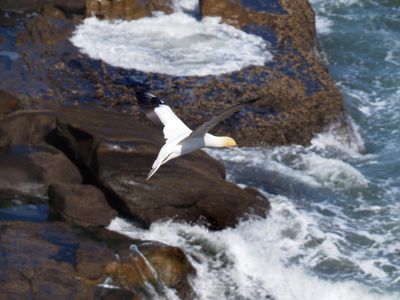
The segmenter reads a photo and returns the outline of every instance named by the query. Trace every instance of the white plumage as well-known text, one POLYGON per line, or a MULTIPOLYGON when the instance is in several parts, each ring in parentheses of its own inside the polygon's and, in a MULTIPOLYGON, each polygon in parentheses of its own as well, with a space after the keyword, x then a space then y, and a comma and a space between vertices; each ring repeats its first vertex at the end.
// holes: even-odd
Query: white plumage
POLYGON ((142 108, 146 109, 146 114, 154 123, 160 123, 164 126, 163 130, 165 142, 152 166, 152 168, 147 177, 147 181, 163 164, 170 160, 198 149, 207 147, 214 148, 230 148, 239 152, 236 142, 232 138, 215 136, 207 133, 220 122, 241 109, 247 104, 255 102, 258 98, 231 106, 210 120, 204 123, 193 131, 180 119, 178 118, 172 110, 163 100, 152 94, 142 87, 134 87, 138 103, 142 108))

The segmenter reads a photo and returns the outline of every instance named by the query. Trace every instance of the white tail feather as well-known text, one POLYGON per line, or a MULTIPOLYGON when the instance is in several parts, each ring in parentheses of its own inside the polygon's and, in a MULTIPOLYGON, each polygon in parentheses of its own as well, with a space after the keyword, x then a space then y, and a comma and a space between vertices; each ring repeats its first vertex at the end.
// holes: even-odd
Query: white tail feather
POLYGON ((148 180, 154 175, 161 165, 160 163, 158 166, 152 168, 148 175, 147 176, 146 180, 148 180))

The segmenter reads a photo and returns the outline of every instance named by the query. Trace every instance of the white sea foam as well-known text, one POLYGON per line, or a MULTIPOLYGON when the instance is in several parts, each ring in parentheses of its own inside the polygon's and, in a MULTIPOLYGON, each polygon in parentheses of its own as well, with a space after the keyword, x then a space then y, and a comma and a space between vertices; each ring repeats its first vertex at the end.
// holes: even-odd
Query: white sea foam
POLYGON ((186 11, 187 12, 194 13, 198 11, 199 9, 199 1, 197 0, 173 0, 172 2, 174 10, 178 12, 186 11))
POLYGON ((333 21, 328 18, 320 16, 316 16, 316 27, 318 34, 327 34, 331 33, 333 24, 333 21))
POLYGON ((175 75, 179 76, 219 74, 232 72, 250 65, 262 65, 273 57, 267 49, 267 43, 260 37, 246 33, 229 25, 220 23, 220 17, 207 17, 199 21, 193 17, 182 12, 177 12, 169 15, 158 13, 152 17, 148 17, 133 21, 115 21, 99 20, 93 17, 85 19, 83 23, 77 27, 71 39, 72 43, 93 58, 102 60, 114 66, 130 69, 175 75))
POLYGON ((360 186, 365 188, 368 184, 368 180, 364 177, 362 173, 349 164, 338 159, 326 158, 320 156, 314 153, 308 153, 306 154, 300 155, 300 162, 294 167, 304 169, 305 174, 314 178, 322 185, 334 189, 339 188, 339 187, 348 189, 360 186))
MULTIPOLYGON (((323 250, 327 256, 340 258, 341 254, 337 247, 338 235, 322 233, 314 220, 298 211, 287 198, 279 196, 275 197, 270 195, 273 210, 267 219, 256 219, 244 222, 234 229, 228 229, 218 232, 211 232, 200 226, 193 226, 171 222, 154 223, 149 230, 143 230, 133 226, 121 218, 114 219, 108 228, 136 239, 160 241, 183 249, 196 270, 196 277, 192 280, 192 285, 199 299, 265 299, 269 296, 280 300, 355 299, 397 299, 398 295, 381 295, 376 293, 370 288, 350 280, 333 282, 319 278, 311 273, 301 264, 290 263, 293 258, 306 256, 311 258, 323 250), (316 237, 323 240, 322 246, 314 250, 309 250, 304 246, 316 237)), ((369 272, 382 272, 374 269, 368 261, 363 266, 369 272)))
POLYGON ((283 177, 290 178, 315 188, 320 187, 325 187, 334 190, 352 190, 356 188, 364 188, 368 186, 368 181, 363 174, 349 163, 342 161, 343 157, 338 157, 333 156, 338 152, 342 155, 346 155, 351 158, 364 159, 364 157, 357 151, 364 146, 362 140, 358 133, 354 133, 346 138, 339 136, 333 129, 318 135, 312 140, 310 147, 295 146, 277 147, 272 149, 264 148, 247 148, 241 149, 245 156, 240 156, 230 151, 210 150, 206 150, 206 152, 219 159, 241 163, 247 166, 251 166, 278 173, 283 177))

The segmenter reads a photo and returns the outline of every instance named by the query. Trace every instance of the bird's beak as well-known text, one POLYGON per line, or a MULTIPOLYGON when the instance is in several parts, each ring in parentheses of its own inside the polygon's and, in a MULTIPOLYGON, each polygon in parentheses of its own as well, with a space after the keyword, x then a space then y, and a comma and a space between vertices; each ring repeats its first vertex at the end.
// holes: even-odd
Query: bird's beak
POLYGON ((243 156, 244 156, 244 153, 241 151, 240 151, 238 147, 232 147, 231 149, 237 152, 243 156))

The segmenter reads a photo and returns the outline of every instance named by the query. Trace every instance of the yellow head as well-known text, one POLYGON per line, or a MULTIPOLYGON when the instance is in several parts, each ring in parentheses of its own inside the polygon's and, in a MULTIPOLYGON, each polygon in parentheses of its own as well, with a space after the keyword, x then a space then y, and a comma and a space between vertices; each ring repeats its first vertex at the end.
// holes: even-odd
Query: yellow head
POLYGON ((234 139, 233 139, 229 137, 223 137, 224 140, 222 141, 224 142, 223 146, 225 147, 232 148, 237 147, 237 145, 234 139))

